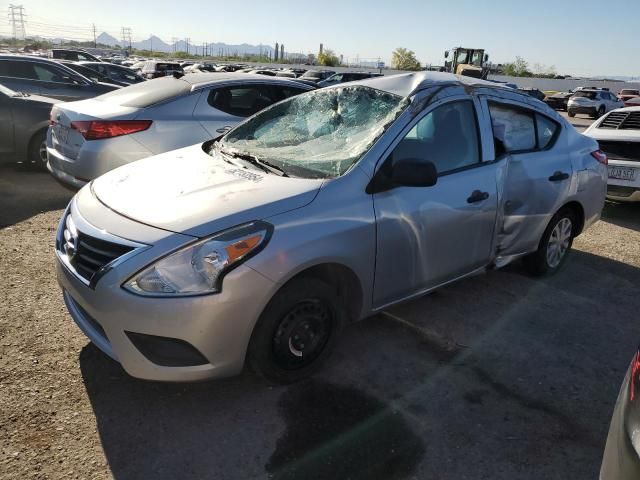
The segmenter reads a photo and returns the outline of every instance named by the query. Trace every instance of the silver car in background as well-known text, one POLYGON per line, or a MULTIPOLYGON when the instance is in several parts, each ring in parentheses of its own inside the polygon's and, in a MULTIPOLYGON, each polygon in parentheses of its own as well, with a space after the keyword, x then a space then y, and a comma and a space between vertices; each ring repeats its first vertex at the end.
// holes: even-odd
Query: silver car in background
POLYGON ((552 273, 561 269, 574 238, 599 219, 606 191, 606 158, 595 141, 578 133, 569 123, 543 103, 511 89, 477 79, 442 73, 421 72, 367 80, 321 89, 287 99, 258 113, 221 138, 126 165, 93 181, 75 196, 61 219, 56 241, 57 273, 68 310, 79 327, 103 351, 121 363, 132 376, 153 380, 192 381, 238 374, 246 363, 271 381, 290 382, 304 378, 320 366, 335 345, 343 325, 475 273, 498 268, 520 258, 534 275, 552 273))
POLYGON ((609 174, 607 194, 608 199, 623 202, 640 202, 640 107, 627 107, 615 110, 593 123, 584 133, 586 135, 598 141, 601 148, 607 155, 609 159, 608 170, 609 174))
POLYGON ((57 105, 51 112, 51 124, 47 137, 48 168, 55 178, 69 187, 80 188, 91 180, 119 166, 150 156, 208 140, 220 136, 245 118, 274 103, 313 88, 306 85, 284 79, 272 79, 243 74, 201 74, 178 77, 170 76, 140 83, 88 100, 57 105))

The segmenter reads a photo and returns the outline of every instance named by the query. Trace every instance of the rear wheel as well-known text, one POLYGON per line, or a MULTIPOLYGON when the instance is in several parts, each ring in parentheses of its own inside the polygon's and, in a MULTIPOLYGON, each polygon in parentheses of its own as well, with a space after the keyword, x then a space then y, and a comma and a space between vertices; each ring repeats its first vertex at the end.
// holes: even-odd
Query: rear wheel
POLYGON ((567 112, 568 116, 572 118, 575 117, 575 112, 568 110, 567 112))
POLYGON ((547 274, 552 274, 558 271, 565 261, 573 242, 576 221, 575 217, 570 209, 563 209, 556 214, 551 220, 540 241, 539 246, 537 251, 525 257, 524 262, 525 267, 532 275, 541 276, 547 274))
POLYGON ((603 116, 606 112, 605 106, 603 105, 601 105, 598 109, 596 113, 596 118, 599 118, 603 116))
POLYGON ((273 298, 263 312, 252 334, 248 352, 248 361, 252 369, 268 380, 277 383, 291 383, 306 378, 319 368, 334 348, 338 334, 346 319, 346 310, 335 290, 325 282, 314 278, 302 278, 284 286, 273 298))
POLYGON ((43 171, 48 171, 47 166, 48 163, 46 145, 46 131, 42 131, 35 134, 31 140, 29 145, 28 158, 29 163, 32 168, 43 171))

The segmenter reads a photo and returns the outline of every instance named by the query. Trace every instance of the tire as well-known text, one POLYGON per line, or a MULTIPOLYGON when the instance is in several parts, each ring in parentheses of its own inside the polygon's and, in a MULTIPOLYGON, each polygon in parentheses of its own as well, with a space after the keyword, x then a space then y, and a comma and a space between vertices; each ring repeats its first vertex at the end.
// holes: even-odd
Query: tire
POLYGON ((554 215, 546 229, 540 241, 537 251, 524 257, 523 261, 526 269, 531 274, 535 276, 540 276, 554 274, 562 267, 571 249, 575 233, 576 219, 572 211, 568 209, 563 209, 554 215))
POLYGON ((575 116, 575 112, 568 110, 567 113, 570 118, 576 117, 575 116))
POLYGON ((302 380, 318 370, 330 355, 335 346, 339 332, 346 322, 347 315, 345 307, 335 289, 323 281, 313 278, 302 278, 285 285, 273 297, 261 315, 252 334, 247 354, 249 366, 262 377, 273 383, 287 384, 302 380), (304 351, 308 351, 308 357, 304 358, 304 351))
POLYGON ((596 112, 595 117, 595 118, 599 118, 603 116, 606 112, 604 105, 601 105, 596 112))
POLYGON ((29 165, 36 170, 48 172, 47 165, 48 163, 46 151, 46 130, 36 133, 32 138, 29 144, 28 159, 29 165))

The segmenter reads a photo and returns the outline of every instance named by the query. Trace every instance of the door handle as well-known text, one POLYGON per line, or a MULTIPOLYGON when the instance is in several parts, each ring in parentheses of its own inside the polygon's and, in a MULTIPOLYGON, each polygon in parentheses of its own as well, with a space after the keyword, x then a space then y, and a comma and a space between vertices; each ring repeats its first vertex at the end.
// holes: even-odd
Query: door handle
POLYGON ((216 129, 216 132, 219 133, 225 133, 231 129, 233 127, 229 126, 226 126, 216 129))
POLYGON ((565 172, 557 171, 551 176, 550 176, 548 180, 552 182, 556 182, 565 180, 569 178, 569 174, 565 172))
POLYGON ((489 198, 489 193, 487 192, 483 192, 479 190, 474 190, 471 195, 467 199, 467 203, 477 203, 485 200, 489 198))

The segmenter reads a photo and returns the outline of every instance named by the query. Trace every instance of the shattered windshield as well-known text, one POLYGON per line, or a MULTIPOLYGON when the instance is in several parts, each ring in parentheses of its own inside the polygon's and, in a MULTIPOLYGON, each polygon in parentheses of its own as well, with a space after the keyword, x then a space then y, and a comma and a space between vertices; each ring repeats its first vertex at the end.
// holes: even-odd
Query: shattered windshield
POLYGON ((290 98, 261 112, 228 134, 218 146, 223 152, 253 157, 276 166, 293 176, 313 178, 328 178, 342 175, 362 157, 409 102, 399 96, 364 86, 349 86, 340 88, 318 90, 290 98))

